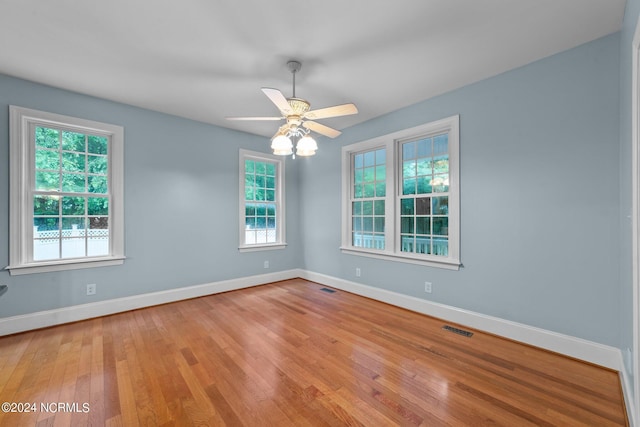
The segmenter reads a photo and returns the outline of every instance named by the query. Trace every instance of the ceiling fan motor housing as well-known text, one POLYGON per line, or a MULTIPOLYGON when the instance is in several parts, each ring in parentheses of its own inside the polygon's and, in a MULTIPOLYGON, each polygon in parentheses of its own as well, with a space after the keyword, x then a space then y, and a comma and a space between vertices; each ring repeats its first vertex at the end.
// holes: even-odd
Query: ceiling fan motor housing
POLYGON ((291 106, 293 114, 301 116, 307 112, 310 108, 310 104, 306 100, 298 98, 287 98, 287 103, 291 106))

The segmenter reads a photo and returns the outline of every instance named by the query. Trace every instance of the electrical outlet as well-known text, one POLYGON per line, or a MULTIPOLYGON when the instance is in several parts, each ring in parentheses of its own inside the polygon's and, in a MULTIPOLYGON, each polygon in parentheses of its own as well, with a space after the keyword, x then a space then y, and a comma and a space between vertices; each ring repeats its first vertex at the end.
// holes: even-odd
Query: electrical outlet
POLYGON ((427 281, 425 283, 425 292, 427 293, 431 293, 432 291, 432 283, 427 281))
POLYGON ((264 261, 264 269, 268 269, 270 267, 269 262, 270 261, 264 261))
POLYGON ((97 285, 95 284, 87 284, 86 287, 86 295, 95 295, 97 291, 97 285))
POLYGON ((361 277, 361 270, 360 268, 356 268, 355 271, 356 278, 357 277, 361 277))

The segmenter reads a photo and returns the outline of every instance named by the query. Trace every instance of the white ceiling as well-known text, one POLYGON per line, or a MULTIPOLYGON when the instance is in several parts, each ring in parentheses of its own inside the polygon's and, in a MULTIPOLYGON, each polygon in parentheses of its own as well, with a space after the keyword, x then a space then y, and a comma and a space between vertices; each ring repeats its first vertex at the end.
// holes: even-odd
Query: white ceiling
POLYGON ((269 137, 277 130, 278 122, 230 122, 225 116, 274 116, 279 112, 259 88, 267 86, 280 89, 286 96, 291 96, 291 76, 285 62, 295 58, 304 64, 296 79, 296 95, 309 101, 313 109, 349 102, 357 104, 359 115, 321 120, 322 124, 341 129, 618 31, 621 27, 626 0, 325 0, 321 1, 287 0, 106 0, 0 0, 0 72, 53 86, 269 137))

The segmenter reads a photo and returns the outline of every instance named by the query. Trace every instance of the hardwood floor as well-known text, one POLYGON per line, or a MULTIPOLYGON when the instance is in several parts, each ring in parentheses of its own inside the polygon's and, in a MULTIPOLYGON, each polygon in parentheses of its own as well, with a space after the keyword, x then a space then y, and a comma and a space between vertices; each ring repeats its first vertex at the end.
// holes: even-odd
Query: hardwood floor
POLYGON ((618 373, 476 331, 470 338, 441 329, 445 322, 344 292, 326 293, 321 285, 297 279, 119 314, 0 338, 0 402, 13 402, 17 411, 23 403, 35 404, 34 412, 0 412, 0 425, 157 426, 343 426, 408 426, 475 425, 534 426, 626 425, 618 373))

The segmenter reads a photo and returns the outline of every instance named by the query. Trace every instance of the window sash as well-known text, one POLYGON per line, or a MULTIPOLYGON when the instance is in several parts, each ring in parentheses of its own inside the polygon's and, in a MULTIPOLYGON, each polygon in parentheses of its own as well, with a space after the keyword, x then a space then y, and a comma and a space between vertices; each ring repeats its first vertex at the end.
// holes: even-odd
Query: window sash
MULTIPOLYGON (((113 233, 111 222, 112 215, 110 209, 112 197, 108 182, 111 168, 110 159, 108 154, 111 150, 111 136, 103 136, 91 135, 83 129, 74 128, 70 130, 66 127, 32 122, 29 127, 29 142, 35 154, 32 164, 35 173, 31 175, 30 193, 28 199, 32 226, 29 238, 29 262, 40 261, 49 261, 74 258, 84 258, 96 256, 108 256, 112 254, 110 238, 113 233), (35 198, 57 198, 58 211, 35 215, 35 198), (45 129, 57 131, 57 147, 38 146, 38 129, 45 129), (38 173, 47 173, 58 176, 58 188, 54 190, 38 190, 38 173), (39 151, 45 154, 50 153, 58 154, 57 168, 38 168, 37 156, 39 151), (83 191, 65 190, 64 175, 81 177, 84 185, 83 191), (70 214, 64 212, 64 201, 71 198, 82 199, 83 213, 77 211, 70 214), (70 133, 83 136, 82 152, 79 147, 65 147, 65 135, 70 133), (45 220, 57 220, 57 230, 36 230, 35 224, 37 219, 45 220), (65 170, 65 159, 70 160, 71 155, 84 159, 78 170, 65 170), (105 191, 90 192, 92 178, 100 179, 104 178, 106 183, 105 191), (106 213, 103 207, 97 212, 89 206, 93 200, 106 199, 106 213), (91 145, 96 145, 95 139, 104 140, 98 142, 105 145, 105 150, 92 150, 91 145), (101 173, 96 172, 95 164, 104 158, 104 166, 100 165, 101 173), (65 223, 70 224, 71 228, 65 228, 65 223), (83 226, 78 230, 78 224, 83 226)), ((57 156, 48 156, 53 159, 57 156)))
POLYGON ((375 250, 384 250, 386 246, 386 194, 387 190, 386 179, 387 172, 386 157, 386 148, 378 147, 363 151, 351 153, 351 180, 350 206, 351 228, 351 246, 375 250))
POLYGON ((449 193, 449 156, 448 141, 449 131, 424 135, 397 142, 398 157, 397 166, 397 201, 396 216, 399 220, 398 224, 399 234, 397 242, 400 252, 448 257, 449 241, 448 224, 449 218, 448 207, 449 193), (441 150, 446 145, 446 151, 441 150))

